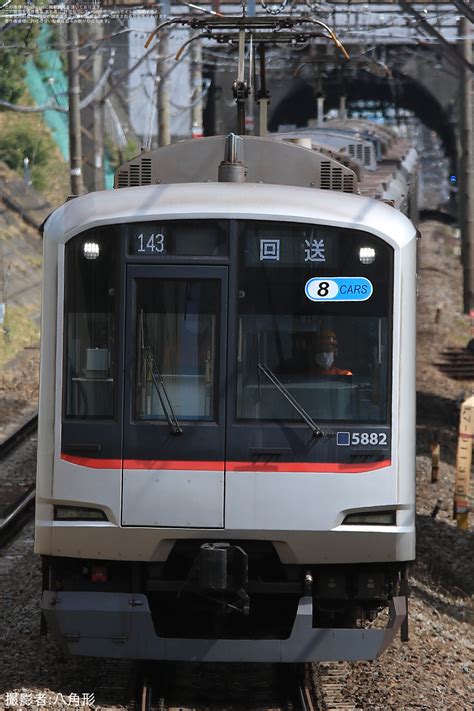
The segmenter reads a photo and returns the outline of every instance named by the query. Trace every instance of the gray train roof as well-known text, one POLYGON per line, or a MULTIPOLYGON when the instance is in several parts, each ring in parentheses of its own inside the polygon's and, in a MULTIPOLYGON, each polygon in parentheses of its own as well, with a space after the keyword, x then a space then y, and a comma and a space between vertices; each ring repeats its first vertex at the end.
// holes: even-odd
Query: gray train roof
POLYGON ((324 126, 320 128, 306 128, 272 134, 277 140, 287 140, 292 138, 307 137, 311 139, 314 145, 325 141, 334 150, 346 150, 349 156, 360 160, 366 169, 371 171, 376 170, 377 165, 375 153, 375 148, 371 139, 367 134, 363 135, 359 132, 347 130, 334 129, 324 126))
POLYGON ((188 183, 184 184, 155 185, 96 192, 74 198, 55 210, 45 223, 44 239, 63 242, 82 231, 101 225, 125 223, 158 219, 220 218, 235 219, 263 219, 281 221, 305 222, 348 227, 364 230, 388 239, 393 245, 405 246, 416 234, 415 227, 403 214, 382 202, 367 197, 326 190, 276 185, 221 183, 188 183))
MULTIPOLYGON (((239 136, 239 143, 243 153, 241 160, 245 166, 246 183, 258 183, 327 189, 353 193, 357 192, 357 179, 354 171, 334 158, 326 156, 309 148, 277 140, 272 137, 248 136, 239 136)), ((217 181, 219 165, 225 156, 225 148, 228 140, 226 136, 209 136, 197 140, 193 139, 182 141, 150 151, 146 151, 120 166, 116 171, 115 188, 135 187, 145 185, 217 181)))

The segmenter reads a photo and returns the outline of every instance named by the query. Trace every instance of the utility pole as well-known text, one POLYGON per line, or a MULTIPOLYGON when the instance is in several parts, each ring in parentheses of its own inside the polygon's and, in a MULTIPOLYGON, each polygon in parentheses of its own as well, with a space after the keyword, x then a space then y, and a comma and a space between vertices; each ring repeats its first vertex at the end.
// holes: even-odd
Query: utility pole
POLYGON ((324 120, 324 110, 325 96, 324 98, 322 79, 321 70, 319 70, 316 87, 317 109, 317 116, 316 114, 317 122, 317 127, 320 128, 323 126, 324 120))
POLYGON ((168 79, 166 75, 168 71, 166 60, 169 53, 169 39, 166 30, 159 34, 158 43, 157 78, 158 82, 157 97, 158 125, 158 147, 171 144, 170 131, 170 116, 169 93, 168 79))
POLYGON ((79 64, 78 36, 77 27, 73 22, 68 22, 67 27, 68 53, 68 86, 69 108, 68 116, 69 120, 69 136, 70 170, 71 191, 73 195, 81 195, 84 191, 84 187, 82 175, 82 151, 81 130, 80 103, 79 64))
MULTIPOLYGON (((463 271, 463 284, 464 312, 469 313, 474 307, 474 169, 472 164, 473 158, 473 82, 472 73, 465 64, 462 70, 461 82, 460 113, 460 162, 459 201, 463 271)), ((464 61, 471 64, 473 57, 471 35, 473 24, 463 16, 460 21, 461 48, 464 61)))
MULTIPOLYGON (((103 164, 104 142, 103 137, 104 133, 103 106, 100 95, 97 95, 91 103, 81 111, 82 127, 83 178, 87 191, 96 191, 104 189, 104 175, 103 164)), ((83 96, 88 95, 99 83, 102 73, 102 55, 100 43, 102 36, 102 26, 96 22, 86 25, 81 25, 82 31, 80 35, 87 43, 90 56, 82 61, 80 72, 80 89, 83 96)))
POLYGON ((341 119, 345 119, 347 118, 346 97, 347 96, 343 95, 339 97, 339 118, 341 119))
POLYGON ((257 93, 257 101, 259 105, 259 136, 267 136, 268 132, 268 116, 269 94, 267 90, 266 79, 266 50, 265 45, 262 41, 259 45, 259 89, 257 93))
MULTIPOLYGON (((103 190, 105 186, 104 176, 104 105, 101 100, 101 96, 97 96, 92 104, 93 118, 94 167, 94 190, 103 190)), ((98 84, 102 73, 102 55, 99 46, 100 41, 102 37, 102 26, 96 23, 93 27, 93 35, 97 41, 97 48, 94 53, 92 72, 92 76, 94 87, 98 84)))
POLYGON ((324 121, 324 103, 325 101, 324 96, 317 96, 317 127, 319 128, 323 127, 324 121))
MULTIPOLYGON (((171 144, 170 131, 170 112, 167 59, 169 54, 169 37, 166 30, 160 33, 157 37, 158 43, 158 55, 156 68, 157 80, 158 84, 157 89, 158 141, 158 146, 160 147, 171 144)), ((160 23, 169 18, 171 4, 171 0, 162 0, 161 5, 161 14, 158 22, 160 23)))
POLYGON ((190 78, 191 82, 191 136, 197 138, 203 136, 203 100, 198 100, 203 91, 202 72, 202 46, 200 40, 195 40, 191 46, 190 78))

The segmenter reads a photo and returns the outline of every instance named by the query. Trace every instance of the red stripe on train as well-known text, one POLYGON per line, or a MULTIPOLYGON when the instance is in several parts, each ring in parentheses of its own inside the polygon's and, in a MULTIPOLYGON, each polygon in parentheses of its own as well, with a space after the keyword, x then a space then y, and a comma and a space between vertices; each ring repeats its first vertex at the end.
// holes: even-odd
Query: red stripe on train
POLYGON ((77 456, 61 453, 60 458, 68 462, 84 467, 102 469, 122 469, 122 459, 102 459, 86 457, 77 456))
MULTIPOLYGON (((257 472, 290 472, 361 473, 381 469, 391 465, 391 460, 384 460, 379 462, 350 464, 346 463, 276 462, 260 462, 230 461, 226 463, 220 461, 131 460, 123 460, 123 468, 129 470, 175 470, 198 471, 214 471, 223 472, 226 464, 226 471, 257 472)), ((61 453, 61 459, 80 466, 99 469, 122 469, 122 459, 100 459, 70 455, 61 453)))
POLYGON ((358 473, 381 469, 390 466, 392 460, 385 460, 378 462, 355 464, 342 463, 306 462, 287 462, 227 462, 226 467, 226 471, 265 471, 288 472, 319 472, 342 473, 358 473))

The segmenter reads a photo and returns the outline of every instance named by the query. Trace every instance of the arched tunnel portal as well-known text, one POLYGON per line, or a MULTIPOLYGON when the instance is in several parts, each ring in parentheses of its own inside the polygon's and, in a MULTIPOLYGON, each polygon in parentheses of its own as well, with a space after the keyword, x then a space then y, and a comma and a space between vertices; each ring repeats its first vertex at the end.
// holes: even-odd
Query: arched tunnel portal
MULTIPOLYGON (((332 74, 321 81, 322 93, 325 98, 325 110, 339 107, 339 97, 344 94, 349 115, 354 102, 362 100, 376 101, 412 111, 424 124, 439 135, 450 163, 451 169, 455 170, 456 160, 456 138, 453 122, 439 101, 418 80, 394 71, 392 77, 377 76, 366 71, 360 70, 353 73, 342 82, 339 74, 332 74)), ((277 131, 280 124, 293 124, 299 127, 305 126, 309 119, 314 119, 316 115, 316 91, 315 84, 301 83, 299 87, 282 99, 271 114, 269 124, 269 131, 277 131)))

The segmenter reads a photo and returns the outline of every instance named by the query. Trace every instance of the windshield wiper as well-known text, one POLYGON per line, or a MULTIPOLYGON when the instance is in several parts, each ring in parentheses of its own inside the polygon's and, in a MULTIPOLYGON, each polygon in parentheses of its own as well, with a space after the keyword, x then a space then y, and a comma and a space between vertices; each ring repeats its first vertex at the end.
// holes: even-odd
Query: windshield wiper
POLYGON ((259 363, 258 367, 261 371, 280 392, 287 400, 311 429, 314 437, 319 438, 325 435, 324 434, 320 427, 315 423, 307 412, 290 393, 273 372, 265 364, 259 363))
POLYGON ((155 353, 151 346, 143 347, 146 364, 149 368, 152 379, 154 385, 167 421, 173 435, 176 435, 184 433, 176 416, 166 389, 162 375, 158 365, 157 358, 155 353))

